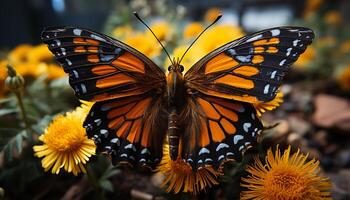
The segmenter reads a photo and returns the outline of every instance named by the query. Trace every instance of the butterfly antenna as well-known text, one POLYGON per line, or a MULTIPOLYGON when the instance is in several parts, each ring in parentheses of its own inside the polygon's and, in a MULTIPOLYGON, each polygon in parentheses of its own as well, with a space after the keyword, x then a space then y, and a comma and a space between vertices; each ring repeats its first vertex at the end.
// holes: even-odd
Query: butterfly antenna
POLYGON ((190 45, 184 53, 181 58, 179 62, 180 64, 182 60, 186 54, 193 45, 200 37, 203 33, 218 21, 222 16, 222 14, 219 14, 215 20, 200 33, 197 37, 190 45))
POLYGON ((133 12, 133 13, 138 20, 144 25, 148 28, 148 29, 153 35, 159 43, 167 55, 169 59, 173 66, 174 64, 169 54, 166 49, 158 38, 148 25, 141 19, 137 12, 133 12))

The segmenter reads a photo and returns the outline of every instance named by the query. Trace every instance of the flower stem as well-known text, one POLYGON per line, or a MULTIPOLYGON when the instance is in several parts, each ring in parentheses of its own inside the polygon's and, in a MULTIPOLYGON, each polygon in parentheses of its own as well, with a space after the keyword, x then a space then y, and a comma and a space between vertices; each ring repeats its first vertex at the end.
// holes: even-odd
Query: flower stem
POLYGON ((29 122, 26 114, 26 110, 25 110, 23 102, 22 95, 20 91, 15 91, 17 92, 14 92, 16 96, 21 113, 23 121, 25 125, 25 128, 27 132, 27 136, 30 143, 33 139, 33 137, 29 122))

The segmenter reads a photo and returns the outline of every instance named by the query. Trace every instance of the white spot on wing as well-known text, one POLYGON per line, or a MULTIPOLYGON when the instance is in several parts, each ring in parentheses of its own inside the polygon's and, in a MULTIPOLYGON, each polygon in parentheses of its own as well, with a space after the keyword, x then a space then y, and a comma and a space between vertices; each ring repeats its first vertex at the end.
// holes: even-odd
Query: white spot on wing
POLYGON ((218 161, 222 160, 222 158, 223 160, 225 156, 224 155, 220 155, 218 158, 218 161))
POLYGON ((206 148, 202 148, 199 152, 198 156, 199 155, 207 153, 210 153, 210 151, 206 148))
POLYGON ((271 73, 271 77, 269 78, 274 79, 277 72, 278 71, 274 71, 271 73))
POLYGON ((82 30, 80 29, 74 29, 73 31, 74 35, 81 36, 82 30))
POLYGON ((251 123, 244 123, 243 126, 244 131, 247 132, 248 132, 250 127, 251 127, 251 123))
POLYGON ((266 84, 268 85, 265 85, 263 93, 266 94, 268 94, 269 90, 270 84, 266 84))
POLYGON ((62 54, 62 55, 66 55, 66 51, 65 48, 61 48, 62 54))
POLYGON ((233 139, 235 145, 236 144, 237 144, 239 140, 243 139, 244 137, 241 135, 235 135, 233 139))
POLYGON ((107 62, 113 59, 115 57, 112 55, 105 55, 101 54, 101 61, 103 61, 107 62))
POLYGON ((79 75, 77 71, 76 70, 72 70, 75 77, 75 78, 79 78, 79 75))
POLYGON ((287 51, 286 56, 289 56, 291 52, 292 48, 288 48, 287 51))
POLYGON ((82 92, 84 95, 87 91, 85 84, 81 84, 80 86, 81 86, 82 92))
POLYGON ((278 64, 281 66, 283 66, 286 61, 286 59, 284 59, 278 64))
POLYGON ((91 37, 94 39, 105 42, 106 40, 103 38, 94 34, 91 34, 91 37))
POLYGON ((217 147, 216 149, 217 153, 220 149, 225 148, 229 148, 229 146, 225 143, 220 143, 217 147))
POLYGON ((301 41, 297 39, 293 41, 293 46, 297 46, 298 42, 299 42, 301 41))
POLYGON ((242 62, 250 62, 251 61, 251 57, 253 56, 249 55, 246 55, 248 56, 236 56, 236 59, 242 62))
POLYGON ((72 63, 69 59, 65 59, 65 60, 70 67, 72 64, 72 63))
POLYGON ((144 148, 141 152, 141 154, 150 154, 149 150, 146 148, 144 148))
POLYGON ((56 42, 57 46, 60 46, 61 44, 60 40, 56 39, 53 41, 56 42))
POLYGON ((257 35, 251 38, 246 41, 247 42, 255 41, 261 38, 262 38, 262 34, 258 34, 260 35, 257 35))
POLYGON ((278 36, 280 34, 280 30, 278 29, 273 29, 275 30, 271 30, 272 37, 273 36, 278 36))

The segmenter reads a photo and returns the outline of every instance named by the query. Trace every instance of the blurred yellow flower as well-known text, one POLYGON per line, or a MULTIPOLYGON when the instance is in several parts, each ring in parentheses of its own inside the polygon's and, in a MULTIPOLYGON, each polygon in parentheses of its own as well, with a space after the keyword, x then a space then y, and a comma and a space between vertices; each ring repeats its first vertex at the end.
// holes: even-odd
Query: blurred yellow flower
MULTIPOLYGON (((186 53, 186 55, 180 64, 184 66, 184 74, 190 68, 194 65, 193 64, 201 58, 200 56, 204 54, 202 49, 195 47, 186 53)), ((180 46, 175 48, 173 52, 172 56, 176 58, 181 58, 183 54, 186 50, 188 47, 188 45, 182 45, 180 46)), ((170 64, 170 62, 167 58, 165 61, 165 67, 168 67, 170 64)))
POLYGON ((342 22, 342 18, 340 12, 335 10, 331 10, 333 11, 328 11, 324 16, 324 21, 329 25, 340 25, 342 22))
POLYGON ((308 18, 312 17, 315 13, 315 12, 319 10, 322 5, 324 1, 325 0, 307 0, 305 4, 304 14, 304 18, 308 18))
POLYGON ((12 50, 8 55, 8 59, 11 64, 14 65, 18 63, 28 62, 27 61, 27 55, 29 52, 33 47, 31 45, 27 44, 21 44, 23 45, 19 45, 12 50))
POLYGON ((298 60, 294 64, 297 69, 302 69, 309 65, 315 58, 316 56, 316 50, 314 46, 315 45, 312 45, 308 46, 304 53, 299 56, 298 60))
POLYGON ((200 191, 205 189, 206 187, 210 187, 218 184, 217 177, 223 174, 221 171, 215 171, 211 166, 201 168, 194 172, 189 164, 185 163, 180 157, 176 161, 171 160, 169 153, 169 147, 167 143, 163 148, 163 157, 161 162, 157 169, 158 173, 160 173, 165 176, 165 179, 163 180, 162 187, 165 187, 167 185, 166 191, 169 192, 173 191, 175 193, 183 192, 187 192, 195 194, 200 191))
POLYGON ((271 149, 268 150, 265 160, 266 164, 263 164, 259 158, 255 158, 254 165, 248 166, 246 171, 251 174, 246 178, 242 178, 241 186, 246 187, 247 190, 241 192, 241 199, 254 199, 295 200, 301 200, 308 199, 312 200, 331 199, 330 192, 331 184, 327 178, 320 176, 319 161, 313 159, 307 162, 308 155, 301 154, 299 150, 294 154, 290 155, 291 147, 284 151, 283 156, 281 153, 277 145, 277 149, 274 155, 271 149))
POLYGON ((122 26, 117 26, 112 32, 112 34, 116 39, 121 40, 121 38, 123 38, 127 36, 132 34, 133 32, 133 30, 131 26, 129 25, 126 25, 122 26))
POLYGON ((3 61, 5 60, 1 61, 0 62, 0 98, 3 98, 5 94, 6 90, 5 84, 4 82, 7 76, 7 61, 3 61))
POLYGON ((283 101, 283 94, 280 90, 276 95, 274 99, 268 102, 262 102, 254 103, 253 106, 255 107, 258 116, 261 116, 264 112, 273 110, 279 106, 283 101))
MULTIPOLYGON (((159 40, 163 41, 167 41, 171 38, 172 38, 173 33, 173 29, 170 25, 170 24, 164 21, 158 21, 160 22, 153 23, 150 27, 152 31, 153 31, 158 38, 159 40)), ((147 30, 146 29, 146 34, 148 34, 150 38, 153 37, 152 33, 147 30)))
POLYGON ((336 37, 330 36, 326 36, 324 37, 320 37, 317 41, 317 45, 322 48, 325 47, 330 47, 335 46, 335 45, 337 41, 335 38, 336 37))
POLYGON ((59 78, 66 75, 65 74, 59 65, 55 64, 50 64, 54 62, 53 58, 53 54, 51 53, 46 45, 41 45, 33 46, 25 44, 16 47, 9 53, 7 57, 9 62, 16 70, 20 75, 25 76, 30 76, 37 77, 43 75, 47 75, 49 80, 59 78))
POLYGON ((159 55, 161 51, 161 47, 153 36, 145 33, 137 32, 133 34, 126 37, 124 40, 125 43, 131 46, 139 51, 149 57, 155 57, 159 55))
POLYGON ((340 52, 346 54, 344 53, 349 53, 350 51, 350 39, 349 39, 345 41, 340 45, 340 52))
POLYGON ((210 9, 206 11, 204 19, 205 19, 205 21, 210 23, 214 21, 217 17, 220 13, 221 15, 221 10, 218 8, 213 7, 215 8, 210 8, 210 9))
POLYGON ((45 44, 42 44, 40 45, 35 46, 28 52, 27 57, 27 61, 33 63, 48 62, 52 62, 53 60, 53 55, 45 44))
POLYGON ((84 165, 88 162, 90 157, 95 154, 96 147, 93 140, 87 138, 86 132, 82 125, 84 120, 91 105, 83 105, 72 112, 68 112, 64 115, 59 115, 55 117, 53 121, 46 129, 44 134, 39 137, 39 140, 44 143, 41 145, 37 145, 33 147, 36 156, 40 157, 44 157, 41 162, 43 168, 47 171, 51 169, 52 173, 58 174, 62 168, 66 171, 76 175, 81 172, 87 173, 86 172, 84 165))
POLYGON ((348 91, 350 91, 350 65, 349 65, 343 69, 339 74, 338 78, 338 82, 342 89, 348 91))
POLYGON ((200 34, 200 33, 204 28, 201 23, 195 22, 191 23, 189 23, 184 29, 183 35, 185 39, 187 39, 194 38, 200 34))

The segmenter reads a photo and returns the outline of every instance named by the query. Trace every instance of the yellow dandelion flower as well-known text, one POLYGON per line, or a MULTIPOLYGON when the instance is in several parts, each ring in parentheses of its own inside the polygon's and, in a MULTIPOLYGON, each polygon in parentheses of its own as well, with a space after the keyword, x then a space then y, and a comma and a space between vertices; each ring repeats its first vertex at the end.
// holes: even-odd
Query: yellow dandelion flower
POLYGON ((62 68, 59 65, 55 64, 50 64, 42 63, 41 65, 44 67, 43 72, 40 73, 44 74, 44 73, 46 74, 48 79, 50 80, 57 79, 63 77, 67 76, 66 75, 62 68))
POLYGON ((33 147, 36 156, 40 157, 44 157, 41 162, 43 168, 47 171, 51 169, 52 173, 58 174, 62 168, 66 171, 76 175, 81 172, 86 173, 86 170, 84 166, 88 161, 91 156, 95 154, 96 147, 93 140, 87 138, 85 130, 82 126, 84 120, 87 114, 88 106, 84 105, 71 112, 68 112, 64 115, 58 115, 47 128, 44 134, 39 137, 39 140, 44 143, 41 145, 37 145, 33 147))
POLYGON ((263 164, 260 159, 256 158, 254 165, 248 167, 247 172, 251 174, 246 178, 242 178, 241 186, 246 187, 247 190, 241 193, 241 199, 258 199, 263 200, 267 199, 280 200, 286 200, 290 199, 297 200, 309 199, 312 200, 331 199, 329 191, 331 187, 331 184, 327 178, 320 176, 319 161, 313 159, 307 162, 308 155, 301 154, 299 150, 294 154, 290 155, 291 147, 284 151, 283 156, 277 146, 276 154, 273 154, 272 149, 268 150, 266 158, 266 164, 263 164))
POLYGON ((161 51, 161 47, 160 46, 157 42, 154 37, 148 34, 144 33, 137 32, 133 34, 126 37, 124 40, 125 43, 133 47, 142 53, 149 57, 155 57, 159 55, 161 51))
POLYGON ((123 26, 119 26, 115 28, 112 32, 112 34, 115 38, 119 39, 117 38, 123 38, 127 36, 132 34, 133 32, 132 27, 129 25, 125 25, 123 26))
POLYGON ((340 52, 346 54, 344 53, 349 53, 350 51, 350 39, 345 41, 340 45, 340 52))
POLYGON ((303 54, 301 54, 297 61, 296 60, 295 65, 296 69, 302 69, 309 65, 315 58, 316 56, 316 50, 314 46, 312 45, 310 46, 308 46, 306 50, 303 54))
POLYGON ((215 8, 210 8, 210 9, 206 11, 204 19, 205 19, 205 21, 209 22, 213 22, 221 12, 222 11, 218 8, 213 7, 215 8))
POLYGON ((202 48, 203 50, 204 55, 198 55, 202 57, 209 53, 215 49, 221 46, 238 38, 243 36, 243 31, 238 27, 233 25, 227 24, 220 24, 208 29, 206 33, 202 35, 202 37, 198 39, 197 43, 195 44, 195 48, 202 48), (220 35, 220 37, 217 36, 220 35))
POLYGON ((186 163, 180 158, 174 161, 170 159, 169 150, 169 145, 165 144, 163 150, 163 157, 161 162, 157 169, 158 173, 161 173, 165 177, 162 184, 162 188, 166 186, 166 191, 169 192, 173 191, 174 193, 185 192, 196 194, 200 191, 208 187, 219 184, 217 180, 218 176, 222 175, 222 170, 217 171, 210 167, 205 167, 198 169, 195 173, 192 169, 190 165, 186 163))
POLYGON ((6 90, 5 83, 4 83, 7 76, 7 61, 0 61, 0 98, 3 98, 5 96, 6 90))
POLYGON ((184 29, 183 35, 185 39, 188 39, 193 38, 199 35, 200 33, 204 28, 202 24, 197 22, 192 22, 194 23, 189 23, 184 29))
POLYGON ((315 12, 320 9, 320 8, 324 2, 324 0, 307 0, 305 4, 304 15, 305 18, 309 18, 314 15, 315 12))
POLYGON ((27 62, 27 55, 29 51, 33 48, 31 45, 27 44, 21 44, 23 45, 19 45, 16 47, 10 52, 9 51, 8 58, 9 62, 13 65, 17 63, 27 62))
POLYGON ((324 16, 324 21, 329 25, 336 25, 336 26, 341 24, 342 22, 342 17, 339 11, 334 10, 327 12, 324 16))
POLYGON ((340 86, 343 90, 350 91, 350 65, 348 66, 340 72, 340 73, 337 80, 338 80, 338 82, 340 86))
MULTIPOLYGON (((165 40, 165 41, 169 40, 172 36, 173 32, 173 30, 169 23, 168 23, 164 21, 158 21, 160 22, 153 23, 150 27, 155 34, 161 41, 165 40)), ((151 33, 148 31, 146 31, 146 33, 150 38, 153 37, 152 33, 151 33)))
POLYGON ((28 62, 36 63, 45 62, 49 62, 53 60, 53 55, 49 50, 47 46, 48 45, 42 44, 40 45, 35 46, 28 52, 27 57, 28 62))
MULTIPOLYGON (((202 57, 200 56, 204 54, 202 49, 198 48, 194 48, 187 52, 181 63, 184 67, 184 73, 197 61, 202 57)), ((177 47, 176 47, 173 52, 173 54, 172 56, 176 58, 181 58, 183 54, 186 50, 188 47, 188 45, 182 45, 177 47)), ((167 67, 170 65, 170 61, 167 59, 165 61, 165 65, 163 65, 167 67)))
POLYGON ((257 112, 257 115, 260 116, 265 112, 268 110, 269 111, 273 110, 279 106, 283 101, 283 94, 280 90, 272 101, 266 102, 261 102, 255 103, 253 104, 257 112))

